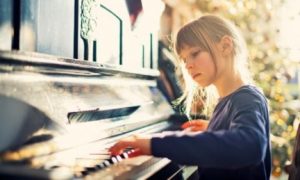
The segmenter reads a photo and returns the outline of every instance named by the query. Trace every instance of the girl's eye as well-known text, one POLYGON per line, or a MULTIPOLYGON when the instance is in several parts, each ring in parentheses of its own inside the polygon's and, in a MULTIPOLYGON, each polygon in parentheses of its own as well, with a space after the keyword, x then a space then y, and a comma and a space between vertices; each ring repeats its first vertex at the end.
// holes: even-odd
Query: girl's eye
POLYGON ((190 55, 194 58, 200 53, 200 50, 194 52, 190 55))
POLYGON ((181 58, 183 63, 186 64, 187 62, 187 60, 192 60, 196 58, 199 54, 200 52, 201 54, 201 50, 196 50, 198 51, 191 52, 187 57, 183 58, 181 58))

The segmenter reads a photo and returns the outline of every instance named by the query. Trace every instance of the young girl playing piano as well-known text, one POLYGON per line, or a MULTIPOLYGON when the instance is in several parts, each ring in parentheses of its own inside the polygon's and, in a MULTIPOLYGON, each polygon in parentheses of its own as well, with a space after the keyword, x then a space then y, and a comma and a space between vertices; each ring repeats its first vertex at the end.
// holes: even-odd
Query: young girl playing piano
POLYGON ((214 109, 210 118, 209 122, 202 120, 194 120, 183 125, 183 128, 197 129, 202 131, 195 132, 187 131, 173 132, 159 135, 147 136, 138 135, 123 139, 110 148, 110 152, 113 154, 121 153, 124 149, 129 147, 137 149, 142 155, 152 155, 158 157, 166 157, 180 164, 191 165, 197 165, 199 168, 199 175, 200 179, 213 179, 266 180, 270 178, 271 164, 271 159, 269 137, 269 117, 266 98, 252 83, 247 64, 246 48, 244 40, 239 34, 235 26, 226 20, 214 15, 206 15, 183 26, 178 32, 175 44, 175 49, 188 76, 186 83, 186 87, 190 87, 186 97, 187 101, 191 103, 196 93, 207 110, 213 102, 211 96, 214 87, 218 98, 216 98, 214 109), (206 93, 203 97, 199 92, 206 93))

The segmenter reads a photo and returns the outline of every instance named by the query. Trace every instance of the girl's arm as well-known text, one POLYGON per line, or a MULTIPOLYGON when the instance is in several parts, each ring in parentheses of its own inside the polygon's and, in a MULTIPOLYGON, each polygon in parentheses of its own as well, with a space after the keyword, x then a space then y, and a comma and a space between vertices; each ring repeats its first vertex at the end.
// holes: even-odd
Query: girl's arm
POLYGON ((222 168, 239 168, 257 164, 262 161, 265 156, 265 154, 268 142, 268 136, 266 130, 266 120, 261 113, 259 106, 247 106, 237 113, 232 122, 229 130, 221 130, 212 132, 208 131, 192 135, 188 134, 176 134, 164 137, 155 137, 151 139, 152 155, 160 157, 166 157, 181 164, 197 165, 205 167, 222 168))

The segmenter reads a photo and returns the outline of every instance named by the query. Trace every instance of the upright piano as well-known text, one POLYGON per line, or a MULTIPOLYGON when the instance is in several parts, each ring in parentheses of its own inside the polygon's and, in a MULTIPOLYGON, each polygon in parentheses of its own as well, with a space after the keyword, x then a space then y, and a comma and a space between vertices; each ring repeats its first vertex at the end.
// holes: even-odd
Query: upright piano
POLYGON ((152 29, 145 30, 142 33, 132 30, 137 22, 143 20, 143 16, 138 15, 142 9, 146 20, 147 15, 144 1, 132 0, 113 2, 106 0, 98 1, 88 0, 62 1, 45 0, 41 1, 25 0, 2 0, 0 6, 0 71, 0 178, 19 179, 191 179, 195 176, 196 168, 176 164, 168 159, 149 156, 140 156, 129 158, 134 150, 130 149, 118 156, 110 156, 107 149, 120 139, 136 134, 147 134, 156 133, 168 130, 177 130, 184 116, 177 115, 170 104, 157 86, 159 75, 157 64, 157 37, 152 29))

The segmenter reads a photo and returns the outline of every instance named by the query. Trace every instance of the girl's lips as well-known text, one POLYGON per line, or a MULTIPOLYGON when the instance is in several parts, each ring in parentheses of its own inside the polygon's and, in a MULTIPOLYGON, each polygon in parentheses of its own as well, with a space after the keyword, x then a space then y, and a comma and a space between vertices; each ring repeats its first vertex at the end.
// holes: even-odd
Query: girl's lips
POLYGON ((193 78, 194 79, 199 76, 201 75, 201 73, 197 73, 199 74, 196 74, 192 76, 193 78))

